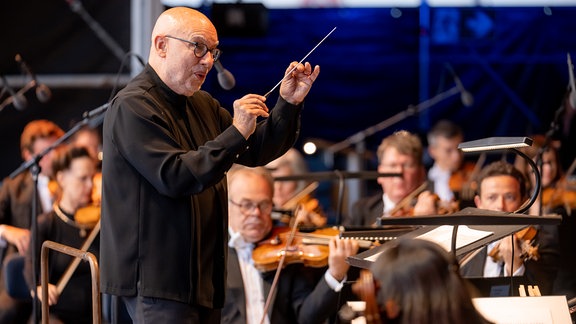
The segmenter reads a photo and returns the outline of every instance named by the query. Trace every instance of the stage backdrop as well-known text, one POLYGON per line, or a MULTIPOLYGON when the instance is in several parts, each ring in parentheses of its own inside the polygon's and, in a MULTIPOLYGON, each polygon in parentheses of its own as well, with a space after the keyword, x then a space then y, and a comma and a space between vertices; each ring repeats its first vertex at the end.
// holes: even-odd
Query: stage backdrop
MULTIPOLYGON (((234 100, 248 93, 265 93, 280 80, 289 62, 301 60, 333 27, 338 28, 307 60, 321 66, 321 73, 305 104, 299 147, 304 140, 312 138, 334 143, 387 119, 454 87, 454 72, 475 100, 467 107, 456 94, 365 139, 364 143, 368 151, 373 151, 382 138, 395 130, 406 129, 423 136, 438 119, 452 119, 461 125, 468 140, 494 136, 526 136, 547 131, 566 90, 568 81, 567 52, 576 56, 576 43, 573 36, 576 26, 576 7, 469 8, 357 8, 267 9, 264 28, 255 34, 249 32, 234 36, 221 35, 222 63, 236 77, 236 87, 229 91, 219 88, 214 70, 204 85, 225 107, 231 107, 234 100)), ((115 73, 120 69, 120 62, 65 0, 3 1, 0 12, 0 28, 5 35, 0 56, 0 74, 11 75, 20 73, 13 56, 19 52, 38 75, 115 73)), ((112 85, 95 88, 54 88, 52 101, 39 103, 31 90, 27 95, 31 103, 25 111, 17 111, 10 105, 0 112, 0 176, 6 176, 20 165, 18 139, 24 125, 32 119, 47 118, 55 121, 66 130, 87 111, 105 103, 111 94, 112 85)), ((83 7, 128 52, 130 42, 130 1, 82 0, 83 7)), ((374 168, 374 159, 369 155, 364 167, 374 168)), ((277 97, 277 90, 268 98, 272 107, 277 97)), ((213 12, 209 6, 198 8, 210 16, 213 12)))

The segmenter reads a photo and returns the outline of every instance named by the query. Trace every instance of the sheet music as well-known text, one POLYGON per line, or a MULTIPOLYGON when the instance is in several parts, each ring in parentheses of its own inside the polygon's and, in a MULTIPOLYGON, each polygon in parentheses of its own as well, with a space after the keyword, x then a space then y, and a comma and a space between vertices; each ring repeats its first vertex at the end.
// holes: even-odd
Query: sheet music
POLYGON ((481 298, 474 298, 473 302, 478 311, 489 320, 497 324, 572 324, 565 296, 543 296, 541 297, 503 297, 481 298))
MULTIPOLYGON (((416 237, 417 238, 428 240, 437 243, 449 252, 451 251, 452 234, 454 226, 450 225, 442 225, 428 232, 416 237)), ((460 248, 480 240, 493 234, 493 232, 476 230, 464 225, 460 225, 457 232, 456 249, 460 248)))

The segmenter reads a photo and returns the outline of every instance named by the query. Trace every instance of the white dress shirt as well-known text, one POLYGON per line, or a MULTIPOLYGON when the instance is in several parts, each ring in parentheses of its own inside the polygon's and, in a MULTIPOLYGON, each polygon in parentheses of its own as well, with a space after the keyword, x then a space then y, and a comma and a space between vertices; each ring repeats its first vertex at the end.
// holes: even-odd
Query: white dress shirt
MULTIPOLYGON (((488 255, 487 256, 483 273, 485 277, 492 277, 509 276, 507 269, 505 269, 503 261, 496 262, 488 255)), ((513 276, 522 276, 526 270, 523 264, 517 269, 515 269, 513 276)), ((500 240, 488 244, 487 249, 488 253, 493 249, 496 244, 499 244, 500 240)))
POLYGON ((42 207, 41 212, 47 212, 52 211, 53 207, 52 208, 53 202, 53 198, 48 185, 50 180, 47 176, 40 174, 38 177, 38 182, 37 186, 40 203, 42 207))
MULTIPOLYGON (((265 300, 263 290, 263 283, 260 272, 255 268, 252 257, 252 252, 255 244, 246 242, 240 234, 235 232, 229 227, 230 239, 228 245, 236 249, 245 291, 247 324, 259 324, 262 318, 265 305, 265 300)), ((266 316, 264 323, 269 324, 268 316, 266 316)))
POLYGON ((449 171, 440 169, 436 163, 428 170, 428 179, 434 182, 434 193, 438 195, 441 200, 445 201, 449 201, 453 200, 454 196, 453 192, 450 188, 449 183, 452 173, 449 171))

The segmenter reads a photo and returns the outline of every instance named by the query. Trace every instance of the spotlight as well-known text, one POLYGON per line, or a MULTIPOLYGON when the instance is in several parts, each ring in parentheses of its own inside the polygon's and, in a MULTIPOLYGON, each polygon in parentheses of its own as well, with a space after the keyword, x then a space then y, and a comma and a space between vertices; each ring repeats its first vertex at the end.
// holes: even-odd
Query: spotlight
POLYGON ((315 143, 311 141, 307 142, 303 145, 303 150, 305 154, 311 155, 316 153, 317 151, 317 147, 315 143))

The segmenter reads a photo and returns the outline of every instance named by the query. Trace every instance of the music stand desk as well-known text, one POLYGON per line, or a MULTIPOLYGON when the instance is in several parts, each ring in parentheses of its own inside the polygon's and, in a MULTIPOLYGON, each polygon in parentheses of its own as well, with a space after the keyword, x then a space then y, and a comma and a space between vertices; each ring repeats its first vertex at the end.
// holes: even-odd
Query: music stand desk
MULTIPOLYGON (((416 225, 422 227, 401 236, 401 238, 415 238, 427 233, 443 225, 450 225, 454 226, 467 225, 470 229, 491 232, 491 234, 474 242, 456 249, 455 253, 456 257, 460 257, 483 246, 516 232, 524 228, 529 225, 559 225, 562 219, 560 215, 540 216, 536 216, 492 211, 469 207, 449 215, 440 215, 405 217, 390 217, 382 218, 381 224, 384 226, 389 225, 416 225)), ((384 244, 347 258, 348 262, 353 266, 365 269, 369 269, 371 265, 379 254, 386 248, 386 244, 384 244)))

